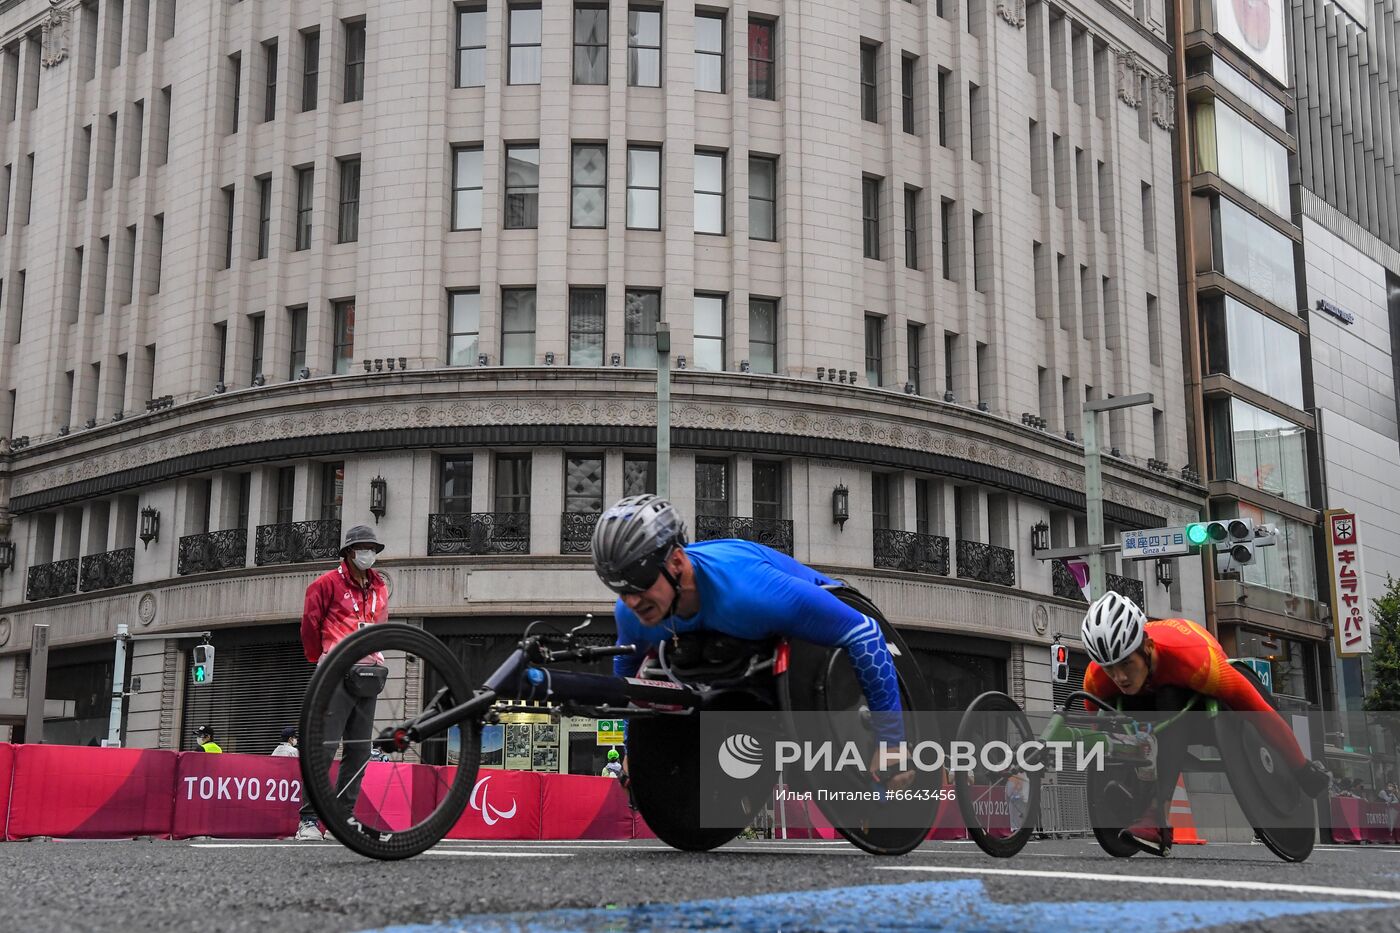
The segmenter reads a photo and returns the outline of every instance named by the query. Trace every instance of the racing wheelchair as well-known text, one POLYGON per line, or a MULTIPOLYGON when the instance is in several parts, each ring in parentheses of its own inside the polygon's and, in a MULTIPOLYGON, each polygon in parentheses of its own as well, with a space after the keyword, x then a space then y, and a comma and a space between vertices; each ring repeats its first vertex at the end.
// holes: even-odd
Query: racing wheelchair
MULTIPOLYGON (((469 683, 463 666, 442 641, 417 627, 388 623, 366 626, 345 639, 320 662, 305 695, 300 722, 302 772, 305 792, 328 831, 349 848, 372 859, 397 860, 420 854, 442 840, 462 816, 478 781, 482 728, 511 712, 627 719, 630 790, 636 809, 661 841, 685 851, 707 851, 738 837, 773 790, 772 772, 759 772, 737 793, 707 787, 701 780, 699 715, 706 712, 855 713, 831 719, 869 724, 863 693, 845 652, 792 639, 750 642, 706 632, 665 641, 634 677, 624 678, 555 666, 634 653, 633 645, 585 645, 590 618, 568 632, 544 631, 533 622, 511 654, 480 687, 469 683), (362 783, 369 761, 342 774, 341 730, 346 693, 377 697, 374 728, 366 741, 382 768, 372 787, 362 783)), ((903 854, 923 842, 933 822, 934 804, 918 808, 916 818, 899 827, 875 826, 818 803, 832 824, 851 843, 874 854, 903 854)), ((903 639, 864 596, 851 587, 832 586, 833 595, 877 621, 891 650, 905 711, 930 708, 931 694, 903 639)), ((873 749, 877 740, 867 727, 831 737, 873 749)), ((920 728, 915 717, 906 715, 909 730, 920 728)), ((361 747, 353 761, 368 758, 361 747)))
MULTIPOLYGON (((1141 840, 1124 829, 1149 805, 1163 812, 1161 797, 1172 793, 1154 779, 1158 750, 1171 741, 1179 747, 1180 771, 1224 773, 1238 804, 1261 842, 1284 861, 1302 862, 1311 854, 1317 835, 1315 802, 1301 790, 1285 759, 1249 714, 1229 713, 1215 699, 1180 689, 1164 705, 1175 708, 1167 714, 1124 708, 1124 697, 1110 703, 1085 691, 1073 691, 1036 732, 1019 704, 1002 692, 988 692, 977 697, 962 716, 956 740, 982 747, 993 741, 1036 748, 1050 742, 1077 743, 1088 749, 1102 748, 1104 766, 1086 770, 1086 792, 1089 822, 1098 844, 1110 855, 1124 859, 1142 852, 1167 856, 1171 847, 1141 840)), ((1050 763, 1032 754, 1029 768, 965 770, 955 773, 958 805, 972 839, 987 855, 1006 858, 1021 852, 1040 824, 1043 768, 1050 763)), ((1230 663, 1259 688, 1258 676, 1240 661, 1230 663)))

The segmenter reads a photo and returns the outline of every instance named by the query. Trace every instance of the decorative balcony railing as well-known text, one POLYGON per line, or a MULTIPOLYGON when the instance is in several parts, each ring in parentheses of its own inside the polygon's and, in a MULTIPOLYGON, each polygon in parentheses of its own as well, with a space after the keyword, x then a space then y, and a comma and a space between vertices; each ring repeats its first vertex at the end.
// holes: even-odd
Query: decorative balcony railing
POLYGON ((1146 612, 1145 587, 1142 581, 1110 573, 1105 575, 1108 590, 1118 593, 1136 603, 1140 609, 1146 612))
POLYGON ((430 515, 428 550, 429 555, 451 556, 456 555, 527 554, 530 550, 530 515, 526 512, 494 512, 490 513, 435 513, 430 515))
POLYGON ((134 546, 82 557, 80 564, 79 587, 82 592, 87 592, 132 584, 134 571, 134 546))
POLYGON ((981 542, 958 540, 957 545, 957 574, 959 578, 976 580, 981 582, 1009 586, 1015 586, 1015 556, 1012 550, 981 542))
POLYGON ((341 521, 333 519, 260 525, 256 529, 255 552, 255 564, 260 565, 335 560, 339 557, 341 534, 341 521))
POLYGON ((178 562, 178 573, 182 575, 245 567, 246 561, 247 529, 238 528, 181 537, 179 541, 178 562))
POLYGON ((27 576, 26 600, 38 600, 73 594, 77 591, 79 564, 78 558, 68 559, 34 566, 29 568, 27 576))
POLYGON ((590 553, 592 535, 601 513, 597 512, 564 512, 561 517, 561 529, 560 550, 562 554, 590 553))
POLYGON ((730 538, 736 538, 761 544, 790 555, 793 551, 793 524, 791 520, 702 515, 696 517, 696 541, 730 538))
POLYGON ((874 566, 880 568, 945 576, 949 575, 949 542, 946 537, 889 529, 877 529, 874 533, 874 566))
POLYGON ((1054 596, 1084 602, 1083 592, 1074 577, 1061 560, 1051 560, 1052 574, 1052 591, 1054 596))

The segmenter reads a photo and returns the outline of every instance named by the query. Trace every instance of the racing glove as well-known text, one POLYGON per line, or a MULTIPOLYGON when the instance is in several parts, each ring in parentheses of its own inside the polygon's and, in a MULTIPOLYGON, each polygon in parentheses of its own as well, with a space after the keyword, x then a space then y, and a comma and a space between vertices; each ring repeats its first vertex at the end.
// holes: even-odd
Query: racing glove
POLYGON ((1301 789, 1310 797, 1316 798, 1322 795, 1329 788, 1330 776, 1323 762, 1314 760, 1295 770, 1294 775, 1301 789))

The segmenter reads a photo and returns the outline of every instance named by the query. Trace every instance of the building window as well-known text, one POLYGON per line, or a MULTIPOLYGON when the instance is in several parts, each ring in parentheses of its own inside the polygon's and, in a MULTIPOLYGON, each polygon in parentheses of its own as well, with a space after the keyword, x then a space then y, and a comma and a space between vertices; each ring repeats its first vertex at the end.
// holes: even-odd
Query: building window
POLYGON ((1148 252, 1156 252, 1156 232, 1155 209, 1152 185, 1142 181, 1141 186, 1141 195, 1144 249, 1148 252))
POLYGON ((283 467, 278 470, 276 488, 276 524, 290 524, 294 519, 295 487, 296 467, 283 467))
POLYGON ((972 214, 972 237, 974 268, 974 288, 980 292, 985 292, 990 284, 991 274, 991 258, 987 241, 987 230, 988 222, 984 214, 974 210, 972 214))
POLYGON ((256 259, 265 259, 269 255, 270 243, 270 225, 272 206, 272 180, 270 176, 264 176, 257 179, 259 202, 259 219, 257 249, 256 259))
POLYGON ((498 513, 527 516, 530 512, 531 480, 531 454, 517 454, 515 455, 500 455, 496 456, 495 495, 494 510, 498 513))
POLYGON ((657 9, 639 8, 633 7, 628 10, 628 36, 629 86, 644 87, 661 87, 661 11, 657 9))
POLYGON ((484 86, 486 8, 475 7, 458 7, 457 12, 457 63, 456 86, 460 88, 484 86))
POLYGON ((265 66, 265 85, 263 122, 273 121, 276 116, 276 102, 278 59, 278 40, 274 38, 263 43, 265 66))
POLYGON ((625 365, 629 367, 646 368, 657 368, 656 334, 660 311, 660 292, 652 290, 628 290, 625 296, 624 311, 625 365))
POLYGON ((985 111, 986 95, 982 93, 982 88, 974 83, 969 83, 968 103, 969 155, 972 160, 979 163, 986 161, 987 135, 987 116, 985 111))
POLYGON ((720 371, 724 370, 725 354, 725 330, 724 326, 726 298, 722 295, 696 294, 694 300, 694 368, 703 370, 720 371))
POLYGON ((472 457, 444 457, 441 461, 440 483, 438 499, 438 513, 461 515, 471 514, 472 509, 472 457))
POLYGON ((249 316, 250 331, 252 348, 250 366, 250 383, 258 376, 263 373, 264 361, 265 316, 260 313, 249 316))
POLYGON ((862 181, 863 209, 863 246, 865 258, 877 260, 881 258, 880 249, 880 217, 881 179, 866 177, 862 181))
POLYGON ((344 461, 321 463, 321 494, 320 517, 323 521, 341 521, 344 490, 344 461))
POLYGON ((531 144, 526 146, 508 146, 506 152, 505 225, 506 229, 535 229, 538 225, 539 176, 540 158, 538 145, 531 144))
POLYGON ((730 511, 729 463, 724 459, 697 458, 695 468, 696 483, 695 494, 695 511, 697 516, 718 517, 729 517, 730 511))
POLYGON ((290 340, 288 379, 296 379, 298 371, 306 366, 307 328, 307 306, 303 305, 288 308, 290 340))
POLYGON ((1218 198, 1213 224, 1218 236, 1216 250, 1218 266, 1227 277, 1280 307, 1292 311, 1296 306, 1296 282, 1292 241, 1288 237, 1228 199, 1218 198))
POLYGON ((941 250, 942 277, 946 280, 954 280, 952 259, 953 215, 954 201, 944 198, 940 204, 941 250))
POLYGON ((865 318, 865 376, 868 385, 876 387, 883 385, 883 318, 868 314, 865 318))
POLYGON ((598 514, 603 510, 604 470, 604 459, 597 454, 567 455, 565 463, 566 472, 564 486, 564 512, 574 514, 598 514))
MULTIPOLYGON (((223 383, 225 379, 228 336, 228 322, 222 322, 214 325, 217 350, 217 383, 223 383)), ((70 370, 69 377, 71 386, 72 374, 70 370)))
POLYGON ((623 463, 623 495, 628 497, 645 494, 656 494, 656 466, 654 458, 646 457, 625 456, 623 463))
POLYGON ((482 148, 460 148, 454 150, 453 179, 453 207, 452 230, 481 229, 482 189, 482 148))
POLYGON ((351 370, 354 354, 355 311, 356 306, 354 299, 338 300, 333 303, 333 374, 348 374, 351 370))
POLYGON ((501 365, 531 365, 534 361, 535 349, 536 293, 534 288, 520 289, 502 289, 502 330, 501 365))
POLYGON ((874 530, 888 530, 890 526, 891 504, 891 487, 889 474, 872 473, 872 526, 874 530))
POLYGON ((915 81, 918 56, 904 55, 901 64, 901 91, 902 101, 903 133, 916 134, 915 109, 915 81))
POLYGON ((480 325, 480 294, 476 291, 449 291, 449 315, 447 361, 449 366, 476 366, 478 361, 478 345, 480 325))
POLYGON ((364 20, 344 23, 346 56, 344 82, 344 102, 348 103, 364 100, 364 77, 366 42, 366 24, 364 20))
POLYGON ((661 153, 659 149, 629 147, 627 154, 627 228, 656 230, 660 228, 659 220, 661 153))
POLYGON ((574 228, 602 228, 606 226, 606 191, 607 153, 605 144, 574 144, 572 152, 572 196, 571 223, 574 228))
POLYGON ((1214 480, 1233 480, 1245 486, 1306 506, 1309 502, 1306 429, 1236 398, 1211 399, 1208 408, 1208 422, 1210 426, 1210 478, 1214 480))
POLYGON ((748 23, 749 95, 753 99, 776 100, 775 40, 776 26, 775 21, 751 18, 748 23))
POLYGON ((908 380, 913 389, 914 394, 922 394, 924 389, 922 376, 924 324, 908 323, 907 330, 908 380))
POLYGON ((879 123, 877 71, 879 44, 862 42, 860 50, 861 113, 864 121, 879 123))
MULTIPOLYGON (((1206 369, 1210 374, 1223 373, 1237 381, 1298 409, 1303 409, 1302 356, 1298 333, 1227 295, 1222 300, 1208 304, 1202 310, 1205 333, 1206 369)), ((1149 314, 1157 316, 1157 299, 1149 295, 1149 314)))
POLYGON ((1193 110, 1195 170, 1199 172, 1213 172, 1283 218, 1290 217, 1288 161, 1287 149, 1266 132, 1223 103, 1217 101, 1195 104, 1193 110))
POLYGON ((231 74, 232 96, 230 126, 230 134, 236 134, 239 130, 241 102, 241 53, 234 53, 228 57, 229 67, 231 74))
POLYGON ((569 364, 576 366, 602 366, 605 324, 605 290, 601 288, 571 288, 569 308, 569 364))
POLYGON ((338 229, 338 243, 356 242, 358 238, 361 160, 357 157, 339 160, 340 191, 338 229))
POLYGON ((509 12, 509 85, 536 85, 540 83, 541 27, 541 9, 537 7, 521 7, 511 6, 509 12))
POLYGON ((721 14, 696 14, 695 21, 695 89, 699 91, 725 93, 725 17, 721 14))
POLYGON ((771 241, 776 240, 776 210, 777 160, 769 157, 751 156, 749 162, 749 239, 771 241))
POLYGON ((919 266, 918 221, 919 196, 920 191, 916 188, 906 187, 904 195, 905 249, 905 263, 907 268, 917 270, 919 266))
POLYGON ((695 183, 694 198, 695 232, 721 235, 725 233, 725 154, 696 151, 694 167, 695 183))
POLYGON ((778 301, 771 299, 751 298, 749 302, 750 360, 751 370, 756 373, 776 373, 777 327, 778 301))
POLYGON ((234 231, 236 215, 236 194, 234 186, 229 186, 221 190, 224 196, 225 230, 225 256, 224 269, 231 268, 234 248, 234 231))
POLYGON ((781 520, 783 516, 783 463, 772 461, 754 461, 753 466, 753 517, 758 520, 769 521, 781 520))
POLYGON ((588 6, 579 4, 574 9, 574 38, 573 83, 581 85, 606 85, 608 81, 608 11, 606 6, 588 6))
POLYGON ((319 30, 313 30, 302 33, 303 69, 303 76, 301 110, 305 112, 316 109, 318 92, 319 56, 319 30))
POLYGON ((314 169, 310 167, 296 169, 297 193, 297 215, 295 251, 309 250, 312 242, 312 219, 313 197, 314 169))
POLYGON ((948 88, 951 74, 949 70, 940 68, 938 72, 937 85, 938 125, 938 141, 940 146, 949 147, 948 120, 948 88))

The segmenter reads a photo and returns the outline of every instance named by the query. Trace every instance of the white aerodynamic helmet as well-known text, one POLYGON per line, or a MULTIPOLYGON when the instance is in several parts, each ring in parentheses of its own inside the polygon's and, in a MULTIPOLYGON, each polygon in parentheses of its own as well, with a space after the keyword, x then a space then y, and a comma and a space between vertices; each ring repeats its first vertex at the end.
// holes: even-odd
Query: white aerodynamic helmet
POLYGON ((1146 616, 1134 602, 1115 592, 1108 592, 1096 600, 1088 609, 1081 628, 1081 638, 1088 655, 1101 666, 1116 664, 1126 659, 1142 645, 1145 633, 1146 616))

